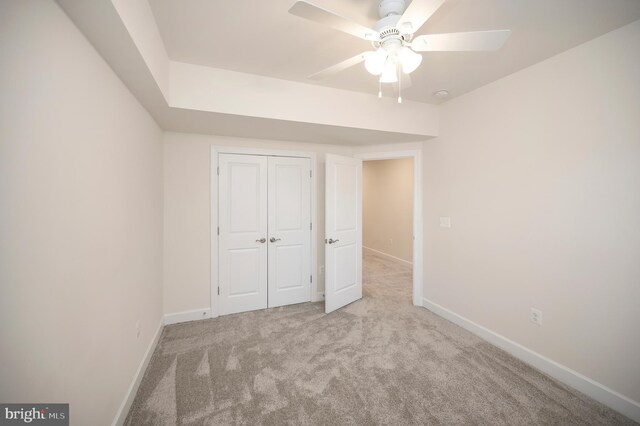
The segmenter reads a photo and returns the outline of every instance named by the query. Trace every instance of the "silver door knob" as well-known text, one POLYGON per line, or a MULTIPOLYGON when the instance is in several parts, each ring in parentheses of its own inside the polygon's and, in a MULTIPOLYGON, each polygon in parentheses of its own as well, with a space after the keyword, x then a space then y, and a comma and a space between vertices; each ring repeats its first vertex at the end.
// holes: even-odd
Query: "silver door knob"
POLYGON ((262 239, 257 239, 256 242, 260 243, 264 243, 266 242, 266 238, 260 238, 262 239))
POLYGON ((340 239, 335 239, 335 240, 331 238, 327 241, 329 243, 327 244, 332 244, 338 242, 339 240, 340 239))
POLYGON ((279 238, 271 237, 270 240, 271 243, 273 243, 277 241, 278 241, 282 240, 279 238))

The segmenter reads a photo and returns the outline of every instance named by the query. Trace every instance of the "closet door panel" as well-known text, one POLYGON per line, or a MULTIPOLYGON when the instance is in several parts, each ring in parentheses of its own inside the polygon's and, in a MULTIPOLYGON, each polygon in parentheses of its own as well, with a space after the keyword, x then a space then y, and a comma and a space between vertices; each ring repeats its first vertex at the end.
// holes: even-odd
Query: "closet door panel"
POLYGON ((267 304, 267 179, 268 157, 244 155, 219 154, 219 198, 218 202, 220 231, 219 244, 219 271, 220 311, 221 315, 266 308, 267 304))
POLYGON ((268 221, 269 237, 268 260, 268 303, 270 307, 306 302, 311 300, 310 266, 311 262, 310 244, 311 240, 310 183, 310 160, 303 158, 269 157, 268 170, 268 221))

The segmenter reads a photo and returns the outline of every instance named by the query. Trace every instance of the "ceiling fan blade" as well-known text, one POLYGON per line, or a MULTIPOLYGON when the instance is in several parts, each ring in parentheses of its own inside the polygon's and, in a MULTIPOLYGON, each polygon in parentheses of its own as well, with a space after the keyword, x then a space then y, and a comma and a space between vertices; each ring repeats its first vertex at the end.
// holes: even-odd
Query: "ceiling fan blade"
POLYGON ((349 19, 318 6, 312 4, 306 1, 298 1, 288 10, 291 14, 317 22, 323 24, 327 25, 333 28, 366 40, 374 41, 379 39, 379 32, 361 25, 349 19))
POLYGON ((407 8, 396 25, 403 34, 412 34, 418 31, 422 26, 440 7, 444 2, 446 0, 413 0, 407 8))
POLYGON ((362 62, 366 59, 367 55, 372 52, 364 52, 332 66, 311 75, 307 78, 312 79, 319 80, 324 78, 335 74, 362 62))
POLYGON ((424 35, 416 37, 411 44, 412 49, 419 52, 424 51, 483 51, 498 50, 504 43, 511 33, 511 30, 496 30, 494 31, 462 32, 458 33, 438 34, 424 35))

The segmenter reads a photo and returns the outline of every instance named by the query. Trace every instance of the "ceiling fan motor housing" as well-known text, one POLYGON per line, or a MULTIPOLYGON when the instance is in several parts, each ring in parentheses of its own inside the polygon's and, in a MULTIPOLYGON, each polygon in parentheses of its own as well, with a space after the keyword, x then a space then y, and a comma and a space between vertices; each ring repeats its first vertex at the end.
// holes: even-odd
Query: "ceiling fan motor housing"
POLYGON ((401 15, 404 13, 406 5, 404 0, 381 0, 378 7, 378 11, 380 18, 384 18, 393 15, 401 15))
POLYGON ((398 42, 407 41, 410 39, 410 35, 403 35, 398 28, 397 24, 405 10, 405 0, 381 0, 378 8, 379 14, 381 19, 375 23, 373 27, 380 35, 379 40, 374 45, 374 47, 392 47, 398 42))
POLYGON ((411 39, 411 36, 407 34, 402 34, 396 25, 402 16, 399 15, 390 15, 381 19, 374 25, 374 29, 380 34, 379 40, 373 42, 374 48, 382 47, 388 50, 394 50, 402 46, 411 39))

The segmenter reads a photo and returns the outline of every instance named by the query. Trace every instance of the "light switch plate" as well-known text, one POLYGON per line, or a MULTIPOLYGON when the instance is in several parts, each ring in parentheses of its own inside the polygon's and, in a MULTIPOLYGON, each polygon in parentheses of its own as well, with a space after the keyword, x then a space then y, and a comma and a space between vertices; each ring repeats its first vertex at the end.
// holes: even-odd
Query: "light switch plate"
POLYGON ((439 221, 440 225, 440 227, 447 228, 451 228, 451 218, 449 217, 440 217, 439 221))

